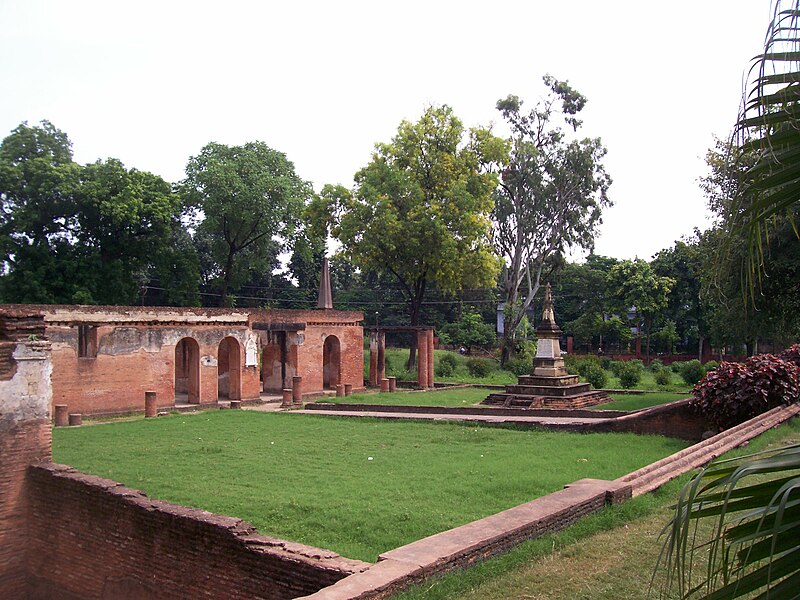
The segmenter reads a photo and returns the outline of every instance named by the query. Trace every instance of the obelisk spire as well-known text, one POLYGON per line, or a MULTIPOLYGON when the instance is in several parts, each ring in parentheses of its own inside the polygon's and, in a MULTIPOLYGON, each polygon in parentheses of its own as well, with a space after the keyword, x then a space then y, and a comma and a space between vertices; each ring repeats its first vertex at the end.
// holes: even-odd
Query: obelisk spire
POLYGON ((317 309, 333 309, 329 267, 327 256, 323 260, 319 291, 317 309))

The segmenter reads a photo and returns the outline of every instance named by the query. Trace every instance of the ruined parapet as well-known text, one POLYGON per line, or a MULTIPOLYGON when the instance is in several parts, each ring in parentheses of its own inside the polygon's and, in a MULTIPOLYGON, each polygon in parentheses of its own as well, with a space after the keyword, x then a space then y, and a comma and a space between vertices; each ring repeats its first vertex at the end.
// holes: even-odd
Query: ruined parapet
POLYGON ((52 370, 49 342, 42 339, 44 332, 44 321, 41 314, 16 310, 0 311, 0 458, 0 564, 0 588, 8 598, 26 597, 26 581, 25 548, 28 525, 26 471, 29 465, 49 461, 51 457, 51 428, 49 411, 52 395, 50 378, 52 370))

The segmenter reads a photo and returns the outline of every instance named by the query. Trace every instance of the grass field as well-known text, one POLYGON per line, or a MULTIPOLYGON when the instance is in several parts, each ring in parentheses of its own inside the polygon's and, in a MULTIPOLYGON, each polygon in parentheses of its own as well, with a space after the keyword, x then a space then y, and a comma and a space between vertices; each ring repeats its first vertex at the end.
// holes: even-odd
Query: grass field
POLYGON ((141 489, 153 497, 249 520, 263 533, 333 550, 351 558, 374 561, 380 552, 488 515, 561 488, 565 484, 584 477, 612 479, 681 449, 686 443, 666 438, 620 434, 576 434, 478 427, 452 423, 393 422, 244 411, 208 411, 203 413, 54 430, 54 460, 141 489))
POLYGON ((691 394, 680 394, 668 392, 647 392, 643 394, 610 394, 615 401, 590 408, 598 410, 617 410, 630 411, 637 410, 671 402, 688 397, 691 394))
MULTIPOLYGON (((637 497, 621 505, 607 507, 561 532, 524 543, 508 553, 489 560, 469 569, 454 572, 439 579, 432 580, 396 596, 396 600, 541 600, 639 600, 648 597, 651 580, 661 546, 660 532, 672 514, 670 507, 689 475, 685 475, 651 493, 637 497)), ((750 442, 747 448, 731 451, 725 457, 741 455, 800 441, 800 418, 769 431, 750 442)), ((655 586, 660 585, 661 577, 656 576, 655 586)))
POLYGON ((427 392, 398 392, 390 394, 384 393, 359 393, 344 397, 329 396, 318 400, 320 402, 393 405, 414 406, 470 406, 480 402, 490 394, 491 390, 484 388, 456 388, 456 389, 427 392))

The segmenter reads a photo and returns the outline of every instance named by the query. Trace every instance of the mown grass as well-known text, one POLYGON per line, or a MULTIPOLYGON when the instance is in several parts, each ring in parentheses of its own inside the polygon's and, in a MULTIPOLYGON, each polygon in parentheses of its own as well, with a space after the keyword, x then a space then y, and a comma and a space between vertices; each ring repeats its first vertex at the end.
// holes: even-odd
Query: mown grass
POLYGON ((241 411, 211 411, 194 415, 180 415, 54 431, 53 459, 147 492, 150 496, 248 520, 263 533, 333 550, 351 558, 374 561, 381 552, 482 517, 560 489, 564 484, 586 477, 612 479, 681 449, 686 443, 674 439, 626 434, 575 434, 469 426, 453 423, 397 422, 241 411))
MULTIPOLYGON (((586 600, 637 600, 648 597, 651 581, 662 543, 660 532, 673 513, 669 507, 675 502, 679 489, 690 478, 687 474, 651 493, 633 499, 622 505, 605 508, 561 532, 524 543, 506 554, 490 559, 471 568, 450 573, 441 578, 426 582, 394 597, 399 600, 505 600, 509 599, 586 600)), ((745 454, 794 442, 800 441, 800 418, 763 434, 750 442, 749 446, 729 452, 726 457, 745 454)), ((654 583, 656 591, 663 580, 663 573, 658 573, 654 583)))
POLYGON ((317 402, 393 405, 412 406, 440 406, 444 407, 469 406, 479 403, 490 394, 491 390, 484 388, 456 388, 458 389, 419 392, 421 391, 399 391, 395 393, 359 393, 344 397, 337 397, 331 396, 320 398, 317 402))

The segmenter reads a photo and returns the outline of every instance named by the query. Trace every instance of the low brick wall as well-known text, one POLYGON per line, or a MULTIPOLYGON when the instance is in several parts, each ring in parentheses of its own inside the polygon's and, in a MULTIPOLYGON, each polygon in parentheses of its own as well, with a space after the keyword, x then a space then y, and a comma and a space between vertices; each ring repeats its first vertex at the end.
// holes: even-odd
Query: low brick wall
POLYGON ((257 534, 251 525, 243 521, 148 498, 143 493, 102 478, 86 475, 66 466, 49 464, 30 467, 28 471, 30 514, 27 554, 28 596, 29 600, 80 599, 128 600, 206 598, 286 599, 312 593, 345 577, 368 567, 367 563, 342 558, 335 553, 257 534))
POLYGON ((368 570, 341 580, 332 586, 306 597, 306 600, 369 600, 385 598, 408 586, 444 572, 468 566, 476 562, 506 551, 523 541, 561 530, 587 515, 599 510, 609 503, 623 502, 632 496, 630 485, 598 480, 585 479, 576 482, 559 491, 479 520, 411 543, 380 555, 379 562, 368 570))

